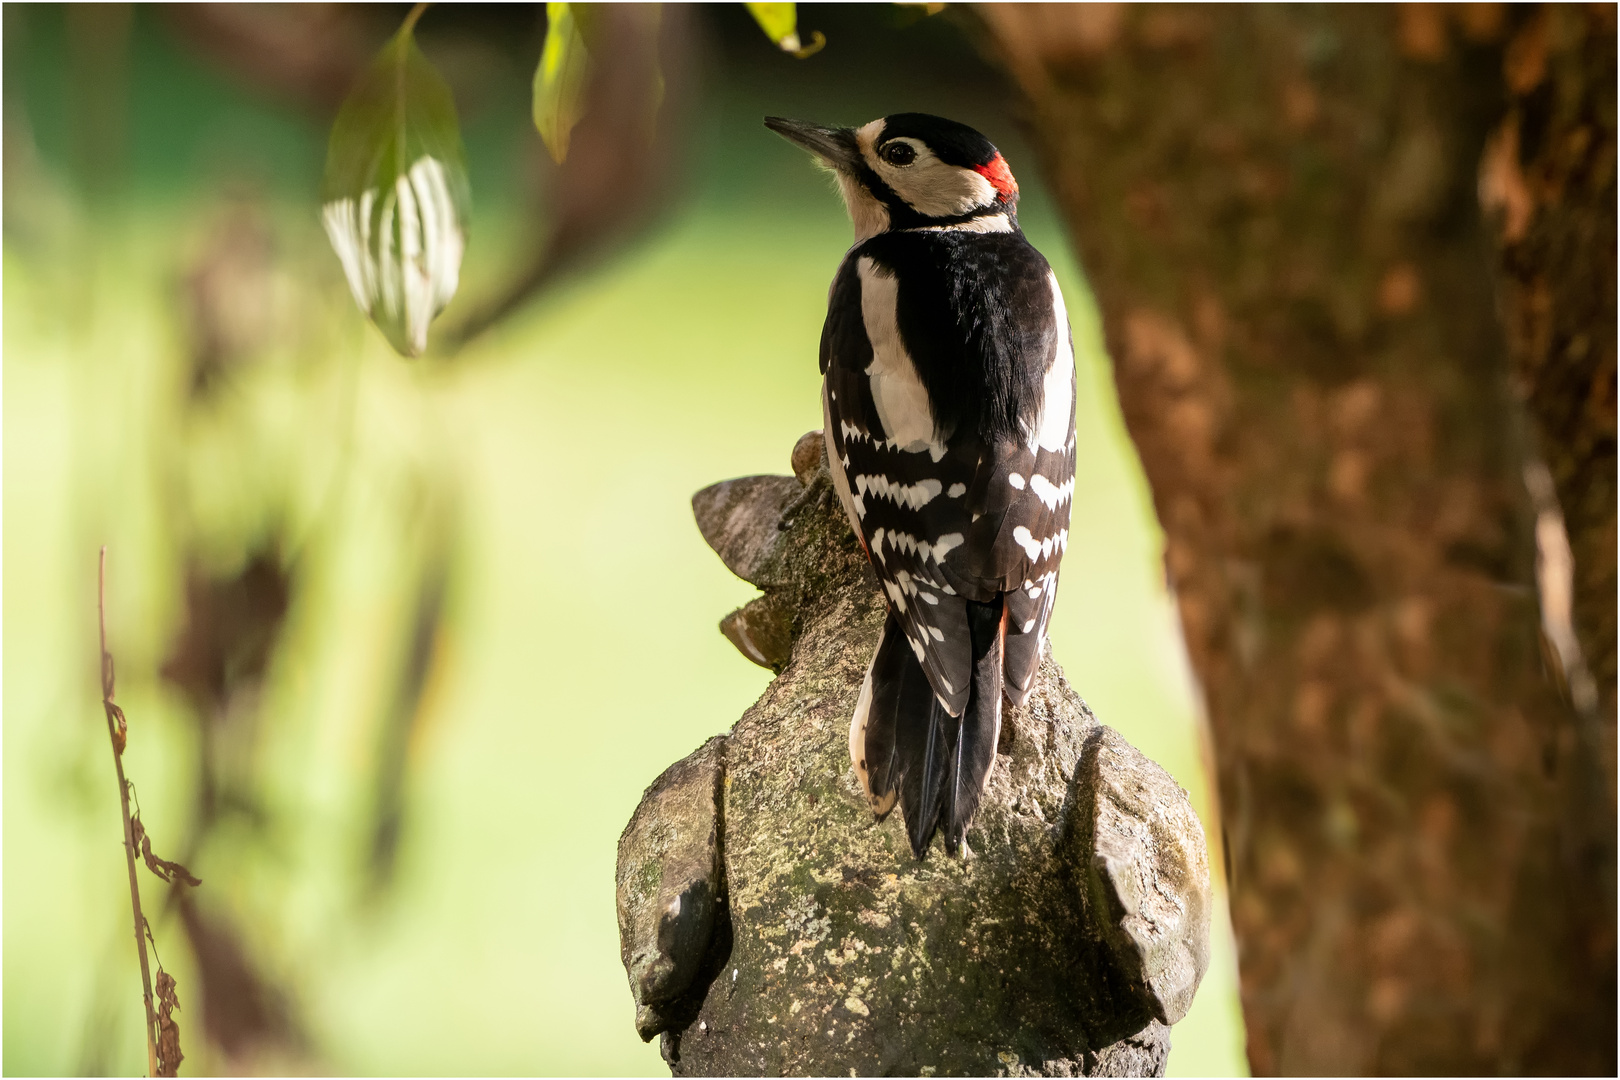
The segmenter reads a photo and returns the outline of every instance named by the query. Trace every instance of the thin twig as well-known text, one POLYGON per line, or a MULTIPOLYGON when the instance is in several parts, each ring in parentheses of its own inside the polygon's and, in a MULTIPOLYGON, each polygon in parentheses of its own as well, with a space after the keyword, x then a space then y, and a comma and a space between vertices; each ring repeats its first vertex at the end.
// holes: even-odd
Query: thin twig
POLYGON ((133 923, 142 977, 149 1062, 149 1076, 156 1076, 158 1072, 156 1032, 157 1024, 145 936, 147 925, 141 907, 136 868, 136 852, 129 801, 129 789, 122 766, 122 753, 127 740, 127 723, 120 708, 113 701, 115 685, 113 660, 107 649, 105 617, 105 578, 106 546, 101 546, 98 582, 98 609, 100 636, 101 677, 104 706, 119 788, 133 916, 133 923))

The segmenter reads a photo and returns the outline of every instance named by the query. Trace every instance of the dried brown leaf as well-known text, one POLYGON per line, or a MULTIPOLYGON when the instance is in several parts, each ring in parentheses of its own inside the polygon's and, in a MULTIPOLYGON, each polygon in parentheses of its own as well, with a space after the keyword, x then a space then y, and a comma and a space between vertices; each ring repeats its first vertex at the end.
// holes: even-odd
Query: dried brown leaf
POLYGON ((133 835, 148 869, 162 880, 171 884, 177 882, 196 887, 202 883, 189 870, 179 863, 162 859, 154 854, 149 836, 145 833, 138 809, 132 816, 131 822, 133 835))
POLYGON ((159 1059, 157 1075, 161 1077, 178 1077, 178 1069, 184 1058, 180 1045, 178 1024, 172 1019, 172 1013, 180 1008, 177 995, 177 987, 174 978, 159 967, 156 980, 156 993, 159 1000, 158 1017, 159 1030, 157 1051, 159 1059))
POLYGON ((114 729, 112 735, 115 752, 121 757, 127 744, 127 721, 121 707, 109 701, 104 703, 108 713, 113 722, 114 729))

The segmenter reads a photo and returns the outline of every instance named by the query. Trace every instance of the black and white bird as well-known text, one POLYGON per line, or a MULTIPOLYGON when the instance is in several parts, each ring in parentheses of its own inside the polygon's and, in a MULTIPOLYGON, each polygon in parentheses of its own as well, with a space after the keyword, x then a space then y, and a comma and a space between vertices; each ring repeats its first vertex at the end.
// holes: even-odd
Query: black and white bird
POLYGON ((850 130, 769 117, 767 127, 814 154, 834 173, 854 226, 855 240, 834 277, 820 346, 826 445, 835 489, 887 595, 888 617, 860 693, 850 732, 851 761, 879 818, 900 804, 914 855, 923 858, 937 829, 952 856, 962 847, 995 759, 1003 700, 1024 704, 1039 666, 1068 534, 1075 464, 1073 348, 1064 301, 1053 271, 1017 226, 1018 186, 1005 160, 987 138, 963 124, 925 114, 903 112, 850 130))

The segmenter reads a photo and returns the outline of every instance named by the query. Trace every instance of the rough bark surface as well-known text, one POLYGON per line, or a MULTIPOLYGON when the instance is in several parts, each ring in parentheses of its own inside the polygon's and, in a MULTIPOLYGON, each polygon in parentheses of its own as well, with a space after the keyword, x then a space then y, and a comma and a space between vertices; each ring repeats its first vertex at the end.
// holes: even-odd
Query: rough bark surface
MULTIPOLYGON (((1592 687, 1580 687, 1581 672, 1566 672, 1576 706, 1596 717, 1614 717, 1616 677, 1616 8, 1611 5, 1574 6, 1539 6, 1517 27, 1505 50, 1502 77, 1510 101, 1507 114, 1489 139, 1481 169, 1479 194, 1493 226, 1500 254, 1502 301, 1514 386, 1534 422, 1536 448, 1555 482, 1557 507, 1567 529, 1573 564, 1572 610, 1566 613, 1578 642, 1578 655, 1557 657, 1567 667, 1586 665, 1592 687)), ((1615 768, 1610 744, 1606 772, 1612 782, 1615 768)))
POLYGON ((1555 329, 1517 362, 1550 362, 1530 383, 1533 409, 1576 466, 1554 465, 1568 514, 1596 519, 1578 603, 1608 679, 1607 713, 1584 725, 1545 668, 1537 612, 1535 518, 1523 477, 1532 442, 1513 390, 1478 191, 1482 153, 1505 113, 1504 48, 1523 16, 1494 5, 984 6, 978 14, 1032 104, 1029 126, 1068 217, 1101 307, 1125 417, 1149 477, 1190 654, 1204 689, 1214 738, 1251 1066, 1259 1073, 1611 1073, 1615 1070, 1613 594, 1613 15, 1559 12, 1537 17, 1610 27, 1569 50, 1588 90, 1556 82, 1562 158, 1535 175, 1569 177, 1567 202, 1540 204, 1520 243, 1541 246, 1515 287, 1555 329))
POLYGON ((648 790, 619 843, 617 882, 622 951, 643 1038, 658 1036, 675 1075, 839 1074, 1162 1075, 1169 1050, 1169 1026, 1184 1016, 1207 964, 1211 900, 1205 838, 1185 794, 1165 772, 1096 720, 1048 656, 1027 707, 1009 710, 985 801, 968 836, 971 856, 953 861, 936 848, 923 862, 912 858, 899 814, 874 822, 849 763, 847 727, 884 618, 881 598, 821 469, 789 477, 752 477, 713 486, 693 499, 701 529, 732 569, 766 591, 750 608, 769 607, 787 650, 767 659, 740 642, 743 654, 781 672, 735 727, 666 771, 648 790))

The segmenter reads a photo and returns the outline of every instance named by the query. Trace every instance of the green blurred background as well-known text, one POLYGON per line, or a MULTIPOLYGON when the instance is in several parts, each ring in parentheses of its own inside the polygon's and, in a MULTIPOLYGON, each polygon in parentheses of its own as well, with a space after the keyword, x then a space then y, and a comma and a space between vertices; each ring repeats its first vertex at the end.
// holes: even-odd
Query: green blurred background
MULTIPOLYGON (((318 224, 316 199, 329 115, 277 96, 210 59, 162 10, 8 5, 4 12, 4 1072, 140 1073, 145 1057, 117 801, 96 685, 96 548, 109 545, 108 632, 131 729, 126 759, 156 848, 205 880, 183 908, 143 872, 143 892, 165 966, 179 979, 185 1072, 667 1074, 657 1050, 636 1038, 613 912, 614 843, 644 788, 663 768, 736 720, 770 678, 720 637, 717 619, 754 595, 707 550, 690 518, 689 495, 718 478, 784 471, 797 436, 820 425, 816 352, 828 283, 850 235, 829 183, 759 122, 766 113, 845 123, 915 108, 974 122, 1000 144, 1020 177, 1024 228, 1059 271, 1080 349, 1080 472, 1053 649, 1091 707, 1180 780, 1217 841, 1190 677, 1160 569, 1160 533, 1117 406, 1089 292, 1011 114, 1012 96, 948 20, 890 7, 800 9, 802 25, 827 32, 827 50, 802 62, 776 53, 736 5, 690 11, 695 67, 680 155, 658 215, 628 243, 558 282, 451 359, 402 362, 357 312, 318 224)), ((528 115, 529 76, 543 36, 538 14, 439 8, 424 17, 421 43, 458 91, 473 183, 472 236, 454 316, 511 274, 535 236, 529 194, 549 181, 528 115)), ((1246 1072, 1224 896, 1203 989, 1173 1036, 1172 1076, 1246 1072)), ((378 45, 404 9, 380 8, 370 18, 378 45)))

